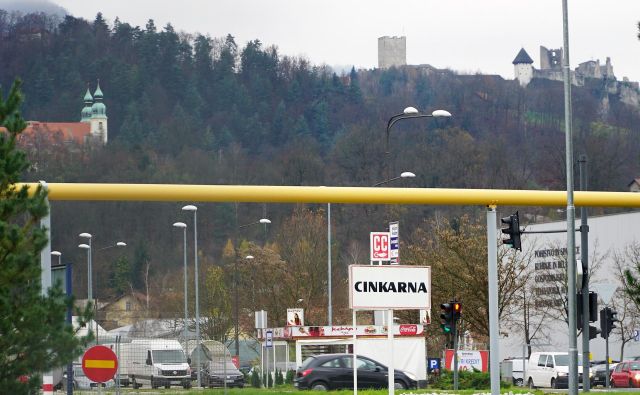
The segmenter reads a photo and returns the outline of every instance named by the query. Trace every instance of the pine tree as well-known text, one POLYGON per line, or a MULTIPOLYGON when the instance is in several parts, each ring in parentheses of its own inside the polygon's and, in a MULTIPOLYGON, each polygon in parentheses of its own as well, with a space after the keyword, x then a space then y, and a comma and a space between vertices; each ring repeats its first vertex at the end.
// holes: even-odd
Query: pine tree
MULTIPOLYGON (((65 298, 59 286, 51 289, 46 296, 41 295, 41 274, 39 253, 47 244, 46 230, 39 227, 39 220, 48 214, 47 191, 40 187, 30 196, 26 187, 16 187, 19 177, 30 166, 24 153, 16 148, 16 140, 26 124, 19 111, 22 100, 20 82, 16 80, 5 102, 0 89, 0 367, 0 388, 3 393, 18 394, 34 393, 38 388, 40 383, 39 374, 67 364, 79 355, 89 338, 77 338, 72 327, 65 322, 66 309, 72 305, 72 300, 65 298)), ((90 312, 84 311, 83 321, 89 320, 90 312)))

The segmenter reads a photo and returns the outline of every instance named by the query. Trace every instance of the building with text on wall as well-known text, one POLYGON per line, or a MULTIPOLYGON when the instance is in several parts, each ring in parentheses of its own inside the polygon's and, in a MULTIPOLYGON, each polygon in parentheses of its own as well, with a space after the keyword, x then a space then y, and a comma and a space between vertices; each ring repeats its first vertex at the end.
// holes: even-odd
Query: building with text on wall
MULTIPOLYGON (((556 233, 522 235, 522 252, 516 252, 529 266, 530 278, 522 299, 513 306, 512 315, 500 321, 500 347, 501 359, 509 357, 522 357, 526 340, 525 332, 525 313, 528 321, 529 341, 533 351, 568 351, 568 325, 566 321, 566 279, 567 267, 566 232, 556 233)), ((598 311, 605 307, 602 297, 605 289, 616 290, 607 305, 617 311, 621 323, 617 323, 609 338, 609 355, 614 360, 620 360, 624 338, 624 359, 640 355, 640 342, 629 341, 629 335, 640 326, 640 318, 634 306, 624 299, 619 266, 626 267, 632 262, 628 254, 635 247, 640 254, 640 234, 637 230, 640 219, 640 212, 588 217, 589 233, 588 251, 590 272, 590 291, 599 292, 598 311)), ((525 226, 527 231, 567 230, 566 221, 558 221, 525 226)), ((605 340, 599 336, 589 342, 593 360, 605 360, 605 340)), ((576 231, 576 261, 580 260, 580 253, 582 249, 580 233, 576 231)), ((578 336, 578 350, 582 353, 582 337, 578 336)), ((600 322, 595 322, 590 324, 600 329, 600 322)), ((580 228, 579 217, 575 227, 580 228)))

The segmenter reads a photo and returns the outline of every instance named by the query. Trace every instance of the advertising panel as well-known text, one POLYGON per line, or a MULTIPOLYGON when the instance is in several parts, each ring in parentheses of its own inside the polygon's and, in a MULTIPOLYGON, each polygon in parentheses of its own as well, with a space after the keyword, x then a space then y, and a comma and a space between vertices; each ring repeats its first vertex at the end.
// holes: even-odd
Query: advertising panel
MULTIPOLYGON (((478 350, 468 351, 458 350, 458 371, 473 371, 475 370, 483 372, 488 372, 488 362, 489 352, 486 350, 478 350)), ((453 350, 449 349, 445 353, 445 368, 449 370, 453 370, 453 350)))
POLYGON ((287 311, 287 326, 304 326, 304 309, 302 308, 288 308, 287 311))
POLYGON ((422 309, 429 310, 431 306, 431 272, 429 266, 405 266, 399 265, 387 266, 351 265, 349 272, 349 294, 350 308, 355 309, 373 310, 392 309, 422 309))
POLYGON ((390 239, 389 232, 370 232, 370 261, 390 261, 390 239))

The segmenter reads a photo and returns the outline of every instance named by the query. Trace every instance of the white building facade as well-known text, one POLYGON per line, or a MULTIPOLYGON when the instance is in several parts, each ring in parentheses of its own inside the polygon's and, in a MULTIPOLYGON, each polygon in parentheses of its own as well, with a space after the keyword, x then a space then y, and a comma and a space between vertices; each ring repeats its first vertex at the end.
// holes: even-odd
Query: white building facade
MULTIPOLYGON (((514 308, 514 314, 510 319, 515 325, 503 320, 500 324, 500 358, 521 357, 526 352, 525 313, 527 317, 531 351, 567 351, 569 346, 566 306, 566 232, 522 235, 522 256, 530 269, 530 276, 522 304, 514 308)), ((640 250, 640 212, 627 213, 594 217, 589 218, 588 252, 590 273, 590 291, 599 292, 598 312, 605 307, 602 297, 607 289, 616 290, 607 305, 617 311, 618 317, 622 322, 616 324, 609 338, 609 357, 620 361, 623 339, 625 359, 640 355, 640 343, 631 338, 634 328, 640 329, 640 321, 636 307, 625 298, 622 291, 621 268, 632 268, 634 259, 640 263, 640 257, 634 254, 640 250), (629 252, 636 246, 634 253, 629 252)), ((599 336, 589 342, 592 360, 605 360, 605 339, 599 336)), ((527 226, 526 231, 566 230, 566 221, 560 221, 527 226)), ((580 232, 576 232, 576 261, 580 261, 582 245, 580 232)), ((577 345, 582 354, 582 339, 579 335, 577 345)), ((576 221, 576 230, 581 226, 579 217, 576 221)), ((590 324, 600 329, 600 322, 595 322, 590 324)), ((581 283, 577 283, 576 290, 580 291, 581 283)))

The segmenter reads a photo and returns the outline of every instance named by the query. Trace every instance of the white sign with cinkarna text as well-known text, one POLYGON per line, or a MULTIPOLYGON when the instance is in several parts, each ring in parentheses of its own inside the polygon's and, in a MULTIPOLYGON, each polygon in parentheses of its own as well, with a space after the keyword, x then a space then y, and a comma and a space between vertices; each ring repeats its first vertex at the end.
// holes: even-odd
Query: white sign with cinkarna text
POLYGON ((350 308, 355 309, 379 310, 386 309, 430 309, 431 291, 431 272, 429 266, 405 266, 401 265, 387 266, 351 265, 349 272, 349 286, 350 308))

